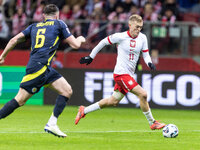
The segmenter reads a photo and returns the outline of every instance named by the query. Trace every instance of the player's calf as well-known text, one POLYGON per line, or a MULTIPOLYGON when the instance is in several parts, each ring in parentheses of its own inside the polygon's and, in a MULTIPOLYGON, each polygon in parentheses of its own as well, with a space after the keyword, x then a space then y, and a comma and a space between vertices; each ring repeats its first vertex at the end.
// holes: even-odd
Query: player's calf
POLYGON ((99 105, 101 109, 102 108, 112 106, 117 106, 117 105, 119 102, 119 100, 112 96, 108 98, 105 98, 99 101, 99 105))
POLYGON ((111 96, 108 100, 108 105, 111 106, 117 106, 117 105, 119 102, 120 101, 111 96))
POLYGON ((0 111, 0 119, 4 118, 11 114, 14 110, 18 108, 19 106, 18 102, 14 99, 12 99, 12 100, 6 103, 0 111))

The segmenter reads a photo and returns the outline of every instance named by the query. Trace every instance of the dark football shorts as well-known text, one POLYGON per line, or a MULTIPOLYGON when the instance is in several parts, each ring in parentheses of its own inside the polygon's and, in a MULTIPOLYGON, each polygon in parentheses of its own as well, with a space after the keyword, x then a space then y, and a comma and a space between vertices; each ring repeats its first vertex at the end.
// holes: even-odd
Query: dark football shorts
POLYGON ((26 74, 23 78, 21 82, 20 87, 24 89, 31 94, 35 94, 35 93, 39 92, 40 88, 43 86, 53 82, 58 79, 62 77, 56 70, 49 66, 44 65, 35 63, 35 64, 30 67, 27 67, 26 70, 26 74))

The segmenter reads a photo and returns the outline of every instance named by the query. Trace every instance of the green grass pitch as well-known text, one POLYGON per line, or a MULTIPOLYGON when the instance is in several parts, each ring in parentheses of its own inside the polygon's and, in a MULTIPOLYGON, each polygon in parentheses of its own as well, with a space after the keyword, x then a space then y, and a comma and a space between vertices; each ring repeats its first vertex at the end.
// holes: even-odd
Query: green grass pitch
POLYGON ((117 107, 113 108, 108 108, 88 114, 84 119, 81 119, 78 125, 74 125, 74 121, 78 108, 77 106, 67 106, 57 122, 61 130, 65 132, 68 136, 67 138, 59 138, 49 134, 45 133, 43 129, 49 118, 53 109, 53 106, 29 106, 25 105, 17 110, 5 119, 0 120, 0 150, 200 150, 200 111, 196 110, 176 110, 152 109, 152 112, 155 118, 167 124, 172 123, 178 126, 179 130, 179 134, 177 138, 164 138, 162 135, 162 130, 152 131, 150 129, 147 121, 140 109, 132 108, 121 108, 117 107))

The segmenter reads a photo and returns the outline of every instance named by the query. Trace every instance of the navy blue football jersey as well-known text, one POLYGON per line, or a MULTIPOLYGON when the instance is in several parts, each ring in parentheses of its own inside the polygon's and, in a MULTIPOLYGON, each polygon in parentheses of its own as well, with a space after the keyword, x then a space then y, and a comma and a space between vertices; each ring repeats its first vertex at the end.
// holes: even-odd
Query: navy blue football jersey
POLYGON ((51 60, 55 53, 57 48, 58 48, 60 41, 71 36, 71 34, 68 28, 68 27, 63 21, 54 19, 48 19, 42 22, 32 24, 29 26, 23 31, 22 32, 25 36, 26 38, 30 38, 31 40, 31 52, 29 62, 27 66, 27 67, 33 63, 34 62, 40 63, 44 65, 50 65, 51 60))

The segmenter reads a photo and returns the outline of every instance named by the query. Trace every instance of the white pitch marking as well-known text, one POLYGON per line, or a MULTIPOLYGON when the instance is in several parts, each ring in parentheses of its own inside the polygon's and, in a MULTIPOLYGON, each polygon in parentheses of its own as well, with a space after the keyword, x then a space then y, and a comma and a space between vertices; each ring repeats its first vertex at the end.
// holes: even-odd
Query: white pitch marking
MULTIPOLYGON (((142 132, 140 133, 145 132, 159 132, 159 130, 153 131, 140 130, 130 131, 132 130, 129 130, 125 131, 64 131, 62 132, 71 133, 129 133, 142 132)), ((40 131, 36 132, 38 131, 33 132, 29 131, 31 132, 26 131, 28 132, 23 131, 19 132, 15 131, 17 132, 13 131, 14 132, 8 132, 0 131, 0 134, 4 134, 3 133, 7 134, 8 133, 9 134, 20 133, 24 134, 23 133, 33 134, 44 133, 46 132, 38 132, 40 131)))
MULTIPOLYGON (((149 130, 151 131, 143 130, 137 130, 131 131, 133 130, 126 130, 128 131, 124 130, 126 131, 65 131, 63 132, 70 133, 137 133, 135 132, 144 133, 151 133, 156 132, 160 132, 163 130, 155 130, 153 131, 149 130)), ((0 134, 25 134, 23 133, 31 134, 35 134, 46 133, 44 132, 38 132, 40 131, 36 132, 38 131, 32 132, 31 131, 29 132, 30 131, 24 132, 26 131, 22 132, 24 131, 20 132, 14 132, 16 131, 11 132, 8 132, 0 131, 0 134)), ((183 131, 186 132, 200 132, 200 130, 186 130, 188 131, 183 131)))

